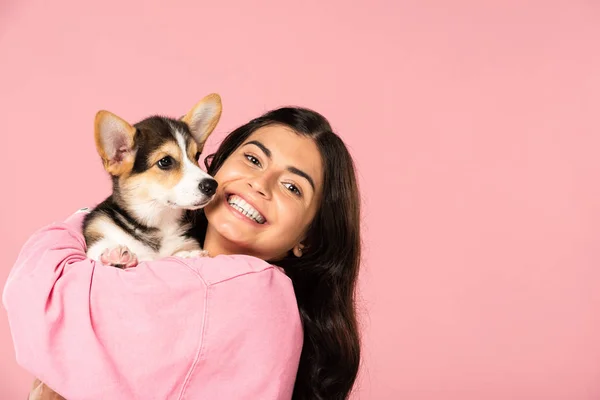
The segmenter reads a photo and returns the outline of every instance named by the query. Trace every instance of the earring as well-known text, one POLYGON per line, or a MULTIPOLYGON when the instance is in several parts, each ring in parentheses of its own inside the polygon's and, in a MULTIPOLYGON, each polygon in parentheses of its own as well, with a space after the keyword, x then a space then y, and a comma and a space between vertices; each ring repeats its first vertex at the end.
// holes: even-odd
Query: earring
POLYGON ((293 253, 297 258, 302 257, 303 253, 302 249, 303 247, 300 243, 299 245, 293 248, 293 253))

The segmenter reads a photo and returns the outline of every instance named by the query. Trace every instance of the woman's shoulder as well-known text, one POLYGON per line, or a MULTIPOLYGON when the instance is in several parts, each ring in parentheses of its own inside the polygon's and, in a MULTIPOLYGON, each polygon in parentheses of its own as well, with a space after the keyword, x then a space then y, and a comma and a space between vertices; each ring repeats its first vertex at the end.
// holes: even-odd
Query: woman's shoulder
POLYGON ((208 286, 226 285, 233 282, 237 284, 255 284, 260 281, 274 285, 283 286, 288 287, 293 290, 292 280, 285 273, 283 269, 275 265, 256 257, 240 254, 232 255, 219 255, 214 257, 198 258, 190 262, 190 266, 198 273, 208 286))
POLYGON ((232 255, 220 255, 213 257, 203 257, 192 259, 185 259, 181 260, 194 270, 208 286, 213 285, 221 284, 232 280, 250 282, 258 280, 267 279, 274 280, 291 285, 291 279, 284 273, 282 269, 268 262, 253 256, 238 254, 232 255))
POLYGON ((258 258, 246 255, 219 255, 211 258, 207 257, 180 260, 187 263, 204 282, 207 288, 207 294, 211 297, 212 307, 229 309, 235 303, 238 310, 246 309, 254 314, 254 318, 258 317, 255 310, 261 310, 265 318, 272 319, 272 315, 286 315, 287 323, 292 322, 297 325, 300 319, 294 288, 291 280, 281 268, 258 258))
POLYGON ((243 335, 249 335, 247 327, 252 327, 253 332, 264 338, 269 336, 282 334, 289 337, 291 345, 295 346, 302 341, 302 333, 301 321, 294 289, 291 279, 278 267, 258 258, 245 255, 220 255, 210 258, 197 258, 188 260, 189 264, 206 284, 209 307, 207 313, 216 319, 210 322, 214 329, 220 332, 219 336, 225 332, 245 332, 243 335), (230 317, 222 318, 223 314, 230 317))
POLYGON ((221 255, 211 258, 196 258, 189 261, 207 283, 202 345, 198 367, 191 370, 187 393, 192 393, 199 398, 261 398, 290 397, 293 386, 304 341, 302 323, 291 280, 277 267, 257 258, 241 255, 221 255), (223 385, 222 380, 214 379, 215 376, 223 376, 223 371, 227 371, 227 382, 243 382, 243 385, 223 385))

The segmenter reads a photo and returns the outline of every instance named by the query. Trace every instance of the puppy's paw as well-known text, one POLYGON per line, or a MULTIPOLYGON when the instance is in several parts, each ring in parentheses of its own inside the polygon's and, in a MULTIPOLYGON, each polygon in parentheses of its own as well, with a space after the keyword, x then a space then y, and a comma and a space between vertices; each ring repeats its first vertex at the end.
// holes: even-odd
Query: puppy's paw
POLYGON ((138 263, 136 255, 132 252, 125 246, 117 246, 106 250, 100 255, 100 260, 103 264, 112 266, 123 269, 135 267, 138 263))
POLYGON ((192 250, 190 251, 180 251, 174 254, 174 256, 182 258, 208 257, 208 251, 204 250, 192 250))

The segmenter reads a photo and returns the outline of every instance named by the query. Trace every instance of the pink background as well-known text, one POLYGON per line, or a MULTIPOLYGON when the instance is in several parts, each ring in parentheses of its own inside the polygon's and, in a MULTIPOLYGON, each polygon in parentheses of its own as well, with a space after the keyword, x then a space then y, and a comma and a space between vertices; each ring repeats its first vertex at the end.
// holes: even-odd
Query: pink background
MULTIPOLYGON (((365 252, 360 301, 365 351, 356 399, 467 400, 600 399, 600 6, 595 1, 340 1, 174 1, 102 2, 1 0, 0 5, 0 130, 2 138, 0 220, 0 282, 2 286, 21 246, 33 230, 107 196, 109 185, 93 146, 92 124, 95 111, 104 107, 134 122, 152 112, 180 116, 205 94, 215 91, 223 96, 225 113, 208 146, 213 150, 225 133, 268 109, 288 104, 310 106, 325 114, 350 147, 358 166, 364 203, 365 252)), ((32 378, 16 365, 7 321, 2 308, 0 322, 0 399, 24 399, 32 378)))

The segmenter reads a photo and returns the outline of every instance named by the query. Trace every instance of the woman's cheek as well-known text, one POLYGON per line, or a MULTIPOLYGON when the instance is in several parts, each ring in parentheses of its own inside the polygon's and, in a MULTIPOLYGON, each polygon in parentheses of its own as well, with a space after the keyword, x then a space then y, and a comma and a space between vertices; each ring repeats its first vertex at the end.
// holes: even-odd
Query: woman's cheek
POLYGON ((283 214, 285 217, 286 224, 291 231, 301 231, 304 227, 306 217, 307 213, 307 210, 297 204, 288 205, 287 210, 283 214))

